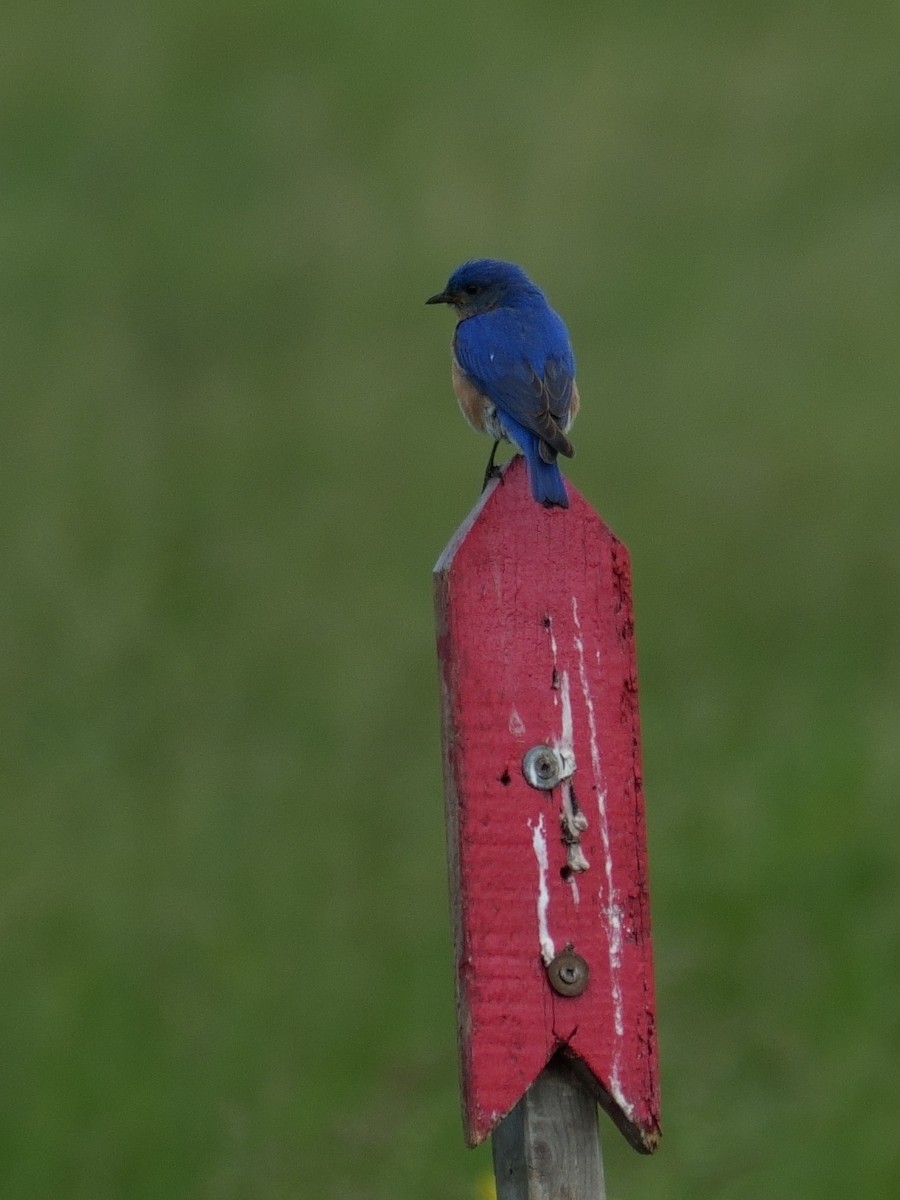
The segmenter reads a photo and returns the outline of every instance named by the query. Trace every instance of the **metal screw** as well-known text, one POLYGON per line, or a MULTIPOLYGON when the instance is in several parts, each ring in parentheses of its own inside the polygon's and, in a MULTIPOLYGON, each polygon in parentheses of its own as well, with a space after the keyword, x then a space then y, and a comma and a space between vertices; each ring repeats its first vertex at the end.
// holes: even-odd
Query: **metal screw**
POLYGON ((523 757, 522 764, 523 773, 527 781, 532 787, 542 790, 551 790, 574 773, 574 759, 571 753, 564 754, 556 748, 540 743, 528 750, 523 757))
POLYGON ((587 985, 589 977, 588 963, 574 951, 566 950, 555 957, 546 968, 549 982, 557 993, 564 996, 576 996, 582 993, 587 985))

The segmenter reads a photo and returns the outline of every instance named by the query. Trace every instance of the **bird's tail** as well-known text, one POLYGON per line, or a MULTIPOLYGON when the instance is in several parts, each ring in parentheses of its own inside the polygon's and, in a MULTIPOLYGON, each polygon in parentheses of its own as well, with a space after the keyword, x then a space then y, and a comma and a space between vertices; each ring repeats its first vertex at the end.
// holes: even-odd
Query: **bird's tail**
POLYGON ((533 433, 504 415, 503 422, 510 438, 522 452, 526 461, 531 490, 534 500, 548 507, 555 506, 567 508, 569 504, 563 477, 556 461, 547 462, 540 452, 541 440, 533 433))

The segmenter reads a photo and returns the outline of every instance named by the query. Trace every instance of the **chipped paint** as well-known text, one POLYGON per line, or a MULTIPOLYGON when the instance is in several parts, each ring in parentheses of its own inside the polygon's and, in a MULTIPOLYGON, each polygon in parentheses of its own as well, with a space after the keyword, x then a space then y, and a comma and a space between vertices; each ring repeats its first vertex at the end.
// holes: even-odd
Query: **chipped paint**
POLYGON ((581 842, 581 834, 588 828, 588 820, 578 806, 571 783, 567 780, 561 785, 562 808, 560 819, 562 839, 567 849, 567 866, 571 872, 582 872, 589 869, 590 864, 582 849, 581 842))
MULTIPOLYGON (((558 679, 559 673, 557 667, 557 655, 558 651, 557 644, 553 631, 551 619, 548 614, 544 621, 548 634, 553 665, 553 672, 552 676, 554 681, 558 679)), ((558 706, 559 700, 556 686, 553 689, 553 698, 554 706, 558 706)))
POLYGON ((630 1120, 634 1120, 634 1105, 628 1100, 623 1092, 618 1070, 619 1058, 617 1053, 610 1077, 609 1084, 610 1094, 615 1102, 630 1120))
POLYGON ((525 733, 525 725, 516 709, 512 708, 509 718, 508 725, 510 734, 517 739, 521 739, 525 733))
MULTIPOLYGON (((620 1040, 624 1034, 623 1001, 621 978, 622 956, 622 910, 618 902, 613 879, 613 861, 606 802, 606 792, 602 784, 602 768, 594 706, 588 679, 581 623, 579 618, 577 597, 572 595, 572 611, 575 628, 574 644, 579 658, 579 677, 588 719, 591 761, 597 790, 597 802, 604 859, 604 871, 606 883, 606 903, 604 907, 608 933, 611 990, 613 1005, 615 1033, 620 1040)), ((616 1072, 619 1052, 617 1047, 614 1063, 613 1076, 616 1072)))
POLYGON ((544 814, 540 814, 536 823, 527 822, 532 832, 532 843, 539 870, 539 880, 537 900, 537 911, 539 942, 543 959, 546 965, 555 957, 555 946, 549 932, 548 917, 549 899, 548 878, 549 862, 546 837, 544 830, 544 814))
POLYGON ((554 747, 560 755, 563 769, 562 774, 567 778, 574 773, 576 765, 575 761, 573 735, 573 722, 569 675, 568 671, 563 670, 559 677, 559 693, 562 710, 561 717, 561 733, 559 737, 554 739, 554 747))

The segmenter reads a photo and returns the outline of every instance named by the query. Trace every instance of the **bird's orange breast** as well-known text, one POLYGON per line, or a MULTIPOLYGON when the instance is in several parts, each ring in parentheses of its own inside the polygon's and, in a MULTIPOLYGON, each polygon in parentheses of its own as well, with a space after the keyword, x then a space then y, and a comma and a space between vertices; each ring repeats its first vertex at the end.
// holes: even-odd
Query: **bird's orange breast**
POLYGON ((451 370, 453 389, 464 417, 473 429, 481 433, 489 433, 489 414, 493 416, 493 405, 466 376, 453 355, 451 370))
POLYGON ((580 408, 580 398, 577 386, 573 379, 572 385, 570 403, 562 428, 564 433, 568 432, 571 427, 580 408))

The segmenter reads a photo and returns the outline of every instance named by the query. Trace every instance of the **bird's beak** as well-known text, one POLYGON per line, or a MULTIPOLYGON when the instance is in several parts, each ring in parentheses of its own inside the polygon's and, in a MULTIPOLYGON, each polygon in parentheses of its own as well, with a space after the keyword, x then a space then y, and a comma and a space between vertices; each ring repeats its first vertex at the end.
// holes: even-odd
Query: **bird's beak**
POLYGON ((453 298, 447 291, 433 295, 424 302, 428 305, 445 303, 449 304, 453 303, 453 298))

